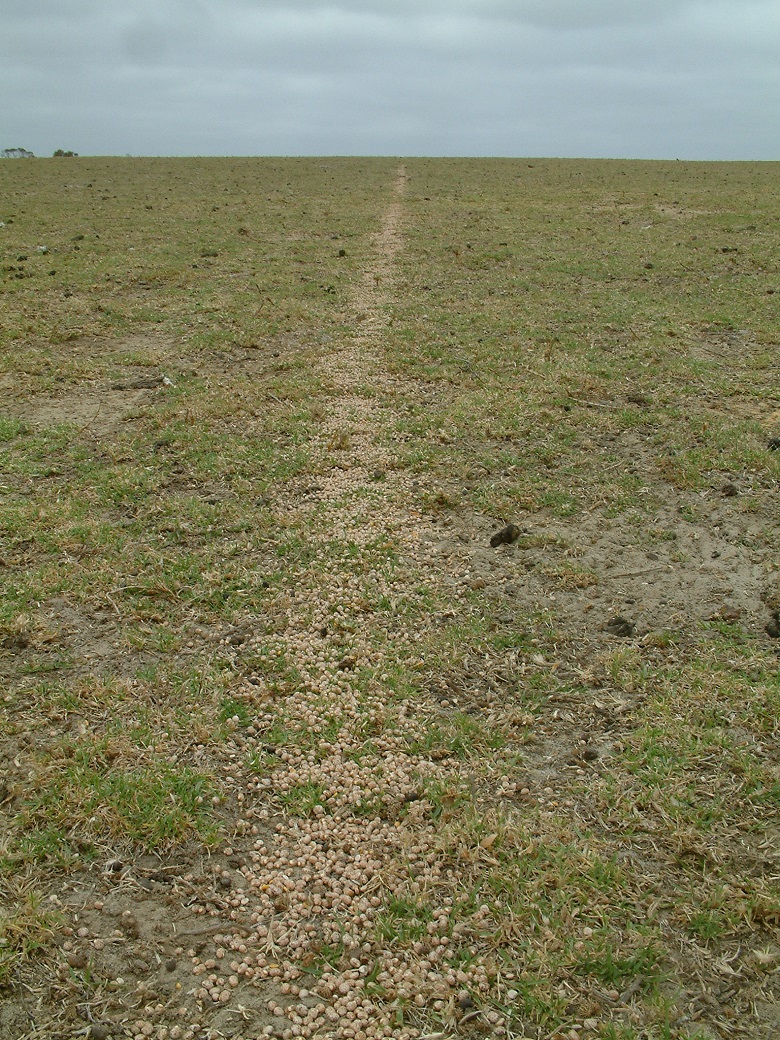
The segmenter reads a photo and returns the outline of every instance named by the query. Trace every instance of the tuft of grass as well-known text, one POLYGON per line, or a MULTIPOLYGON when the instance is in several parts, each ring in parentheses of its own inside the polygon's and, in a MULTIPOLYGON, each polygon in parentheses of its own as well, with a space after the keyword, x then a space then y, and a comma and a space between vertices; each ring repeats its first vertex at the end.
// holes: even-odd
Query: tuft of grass
POLYGON ((32 960, 46 949, 53 939, 59 923, 57 914, 45 906, 43 895, 25 885, 4 880, 0 885, 2 904, 0 908, 0 987, 6 987, 32 960))
POLYGON ((323 797, 326 791, 322 784, 309 781, 289 787, 289 788, 281 793, 280 798, 281 805, 293 817, 310 817, 316 808, 324 805, 323 797))

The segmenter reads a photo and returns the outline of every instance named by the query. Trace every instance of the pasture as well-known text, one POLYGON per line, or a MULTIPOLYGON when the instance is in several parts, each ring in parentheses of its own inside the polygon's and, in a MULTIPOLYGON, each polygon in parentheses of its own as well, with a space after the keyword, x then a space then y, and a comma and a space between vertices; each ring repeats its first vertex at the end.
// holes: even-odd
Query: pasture
POLYGON ((780 169, 776 164, 452 159, 66 159, 0 162, 0 1035, 11 1038, 375 1038, 526 1037, 538 1040, 768 1040, 780 1032, 780 673, 780 352, 778 348, 780 169))

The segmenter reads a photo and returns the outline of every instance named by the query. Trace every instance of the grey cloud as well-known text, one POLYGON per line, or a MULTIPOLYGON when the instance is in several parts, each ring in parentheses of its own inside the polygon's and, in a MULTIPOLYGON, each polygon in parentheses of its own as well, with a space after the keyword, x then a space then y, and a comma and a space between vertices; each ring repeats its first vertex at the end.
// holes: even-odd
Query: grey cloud
POLYGON ((780 53, 780 10, 775 0, 393 0, 137 0, 130 5, 113 0, 6 0, 0 50, 0 92, 6 101, 0 118, 1 146, 21 143, 45 155, 60 146, 83 152, 186 153, 248 153, 541 154, 724 157, 772 157, 776 155, 780 117, 776 114, 780 53))
POLYGON ((608 26, 638 24, 654 24, 664 20, 682 9, 690 6, 690 0, 619 0, 588 0, 584 3, 579 0, 519 0, 513 7, 516 16, 519 20, 547 28, 575 32, 581 29, 597 28, 608 26))
POLYGON ((138 20, 124 27, 119 34, 121 51, 129 59, 140 64, 152 65, 161 63, 166 56, 171 56, 173 49, 173 39, 168 27, 152 20, 138 20))

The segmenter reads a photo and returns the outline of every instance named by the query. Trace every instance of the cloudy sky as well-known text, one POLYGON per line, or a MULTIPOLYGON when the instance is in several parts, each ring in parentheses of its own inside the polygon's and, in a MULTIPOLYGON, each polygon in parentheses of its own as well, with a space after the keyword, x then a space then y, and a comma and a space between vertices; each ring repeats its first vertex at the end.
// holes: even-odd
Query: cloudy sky
POLYGON ((780 0, 0 0, 0 147, 24 147, 44 156, 61 147, 85 154, 182 155, 301 155, 334 154, 555 156, 722 159, 780 159, 780 0))

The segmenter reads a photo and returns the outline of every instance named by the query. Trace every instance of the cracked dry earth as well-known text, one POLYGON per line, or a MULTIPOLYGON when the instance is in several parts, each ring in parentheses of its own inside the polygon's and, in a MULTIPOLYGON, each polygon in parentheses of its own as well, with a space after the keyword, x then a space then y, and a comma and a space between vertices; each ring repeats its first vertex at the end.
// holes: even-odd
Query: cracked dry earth
MULTIPOLYGON (((395 259, 402 247, 406 170, 401 167, 374 243, 374 260, 354 289, 348 310, 355 336, 337 344, 321 362, 321 375, 334 391, 314 449, 319 481, 302 489, 293 505, 283 491, 276 503, 280 524, 291 507, 308 534, 312 561, 290 577, 276 634, 229 633, 221 647, 256 645, 268 670, 284 668, 296 676, 294 690, 272 700, 257 674, 232 693, 251 707, 251 725, 236 729, 224 782, 239 817, 230 841, 213 852, 108 861, 103 877, 84 877, 61 895, 60 906, 70 923, 62 951, 70 968, 96 967, 109 983, 80 1009, 63 988, 61 1013, 43 1026, 33 996, 0 1012, 4 1035, 20 1037, 151 1037, 161 1040, 228 1037, 447 1038, 454 1036, 550 1036, 550 1032, 510 1014, 523 978, 503 972, 487 943, 493 924, 488 906, 475 905, 461 919, 456 908, 462 874, 499 866, 494 847, 503 823, 532 803, 553 820, 559 812, 585 818, 597 810, 560 794, 561 776, 583 776, 619 737, 628 700, 609 691, 588 700, 564 689, 529 741, 527 712, 504 695, 524 674, 555 667, 562 679, 583 677, 583 660, 596 670, 604 636, 585 636, 572 619, 592 609, 605 619, 636 604, 631 594, 639 580, 647 593, 631 616, 647 632, 676 612, 716 613, 726 599, 745 616, 761 615, 761 568, 717 529, 703 539, 669 514, 695 563, 687 589, 665 559, 642 554, 587 518, 577 537, 589 546, 581 561, 604 572, 599 588, 554 592, 534 568, 547 552, 545 544, 488 548, 495 523, 473 516, 470 535, 449 520, 434 527, 419 511, 416 477, 394 465, 393 401, 413 393, 423 400, 431 388, 394 377, 384 366, 382 344, 395 288, 395 259), (511 624, 521 580, 536 611, 557 605, 572 639, 554 662, 509 648, 498 661, 473 661, 471 675, 428 672, 418 645, 448 623, 470 591, 495 587, 500 622, 511 624), (443 711, 470 710, 501 719, 523 765, 510 775, 482 760, 478 771, 430 738, 443 711), (483 823, 478 842, 461 837, 455 811, 465 790, 483 823), (421 677, 412 699, 396 684, 399 654, 421 677), (705 562, 730 574, 728 590, 697 565, 705 562), (268 738, 280 724, 300 739, 275 741, 268 738), (269 809, 271 794, 290 811, 269 809)), ((605 1036, 607 1017, 629 1006, 643 979, 640 972, 627 988, 594 990, 558 1037, 605 1036)), ((633 855, 652 859, 655 839, 649 824, 633 855)), ((542 932, 537 940, 555 949, 555 936, 542 932)), ((554 546, 557 532, 551 524, 542 540, 554 546)), ((693 1022, 708 1006, 691 1002, 693 1022)), ((511 920, 503 929, 504 942, 514 939, 511 920)), ((767 1003, 767 1028, 777 1019, 767 1003)))

